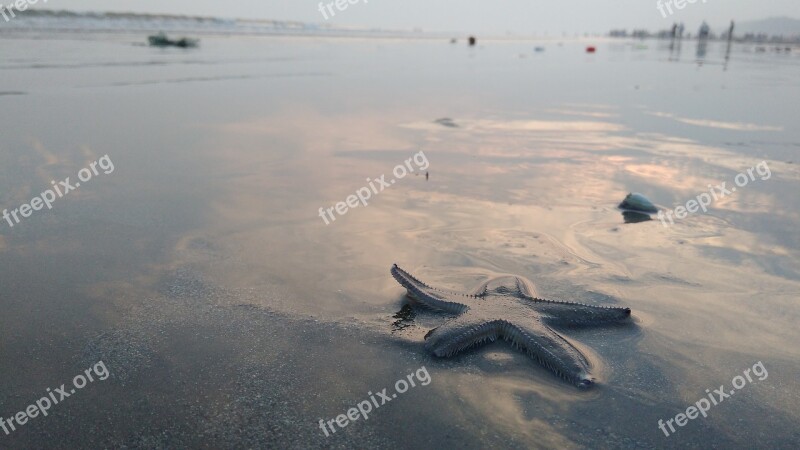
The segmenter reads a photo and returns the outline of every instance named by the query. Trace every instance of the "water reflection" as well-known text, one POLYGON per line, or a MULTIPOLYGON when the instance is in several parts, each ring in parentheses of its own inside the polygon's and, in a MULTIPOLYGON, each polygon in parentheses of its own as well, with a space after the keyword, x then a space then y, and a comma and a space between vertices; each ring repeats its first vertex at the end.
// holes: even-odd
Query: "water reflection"
POLYGON ((705 59, 707 53, 707 49, 708 41, 705 39, 699 39, 697 43, 696 52, 695 56, 698 63, 698 65, 702 65, 705 59))
POLYGON ((682 23, 678 24, 674 22, 671 32, 670 44, 669 47, 670 55, 668 59, 670 61, 677 61, 680 59, 680 55, 682 42, 684 30, 684 24, 682 23))
POLYGON ((677 39, 673 38, 670 43, 669 48, 669 56, 668 60, 672 62, 679 61, 681 52, 682 44, 682 39, 677 39))
POLYGON ((723 67, 723 71, 727 71, 731 51, 733 36, 734 26, 734 22, 732 21, 728 32, 727 41, 727 45, 725 55, 725 61, 723 67))
POLYGON ((638 223, 652 220, 649 214, 633 211, 622 211, 622 215, 624 219, 624 223, 629 224, 638 223))

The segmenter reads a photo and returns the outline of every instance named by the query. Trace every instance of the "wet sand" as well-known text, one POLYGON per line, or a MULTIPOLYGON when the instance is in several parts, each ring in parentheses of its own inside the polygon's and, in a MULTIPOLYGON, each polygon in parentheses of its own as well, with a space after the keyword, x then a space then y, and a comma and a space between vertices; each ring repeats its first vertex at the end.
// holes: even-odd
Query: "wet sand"
POLYGON ((0 226, 0 331, 0 416, 7 418, 102 359, 112 376, 94 383, 0 441, 1 448, 125 447, 134 448, 316 448, 435 447, 484 448, 792 447, 800 443, 798 381, 798 199, 800 134, 794 109, 799 100, 800 52, 776 56, 737 46, 724 67, 724 46, 709 44, 702 66, 688 41, 679 56, 658 42, 640 51, 616 41, 600 44, 595 55, 584 55, 582 42, 546 43, 547 51, 535 54, 533 42, 484 42, 472 49, 442 41, 287 38, 205 38, 197 51, 163 51, 132 45, 139 37, 118 35, 108 39, 10 39, 0 68, 6 81, 0 101, 0 196, 3 208, 14 208, 107 153, 116 171, 100 176, 14 227, 0 226), (434 359, 422 349, 423 336, 447 317, 419 310, 407 328, 393 330, 394 316, 405 303, 404 292, 388 273, 395 262, 432 285, 466 293, 490 276, 511 273, 531 279, 544 298, 632 308, 632 324, 597 329, 561 330, 594 360, 599 384, 586 392, 574 389, 505 343, 494 343, 451 359, 434 359), (663 208, 673 208, 764 160, 772 177, 756 181, 667 228, 658 220, 626 225, 616 205, 630 192, 641 192, 663 208), (326 439, 317 425, 425 365, 432 379, 326 439), (428 157, 430 175, 409 175, 327 226, 317 214, 420 151, 428 157), (761 360, 769 373, 667 438, 657 426, 761 360))

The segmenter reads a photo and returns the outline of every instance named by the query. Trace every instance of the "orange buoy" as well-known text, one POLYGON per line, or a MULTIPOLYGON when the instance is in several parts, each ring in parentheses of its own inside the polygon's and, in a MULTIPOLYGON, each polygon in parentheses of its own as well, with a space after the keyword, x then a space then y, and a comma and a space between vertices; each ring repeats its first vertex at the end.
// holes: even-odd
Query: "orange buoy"
POLYGON ((589 46, 586 48, 586 52, 589 53, 595 53, 596 49, 594 46, 589 46))

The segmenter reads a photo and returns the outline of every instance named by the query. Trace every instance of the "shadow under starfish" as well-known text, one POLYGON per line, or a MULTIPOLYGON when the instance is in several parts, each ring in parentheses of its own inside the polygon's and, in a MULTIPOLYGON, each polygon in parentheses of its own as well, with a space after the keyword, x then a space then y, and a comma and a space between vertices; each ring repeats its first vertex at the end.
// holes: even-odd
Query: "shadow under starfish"
POLYGON ((395 264, 391 270, 393 277, 407 290, 412 302, 458 316, 425 334, 425 348, 438 357, 449 357, 475 345, 502 338, 510 342, 559 376, 579 387, 590 387, 594 382, 589 361, 583 354, 562 336, 550 326, 588 326, 615 323, 628 319, 632 311, 628 308, 603 307, 567 302, 553 301, 537 298, 533 285, 525 279, 514 276, 504 276, 488 280, 482 284, 471 294, 458 294, 437 289, 423 283, 395 264))

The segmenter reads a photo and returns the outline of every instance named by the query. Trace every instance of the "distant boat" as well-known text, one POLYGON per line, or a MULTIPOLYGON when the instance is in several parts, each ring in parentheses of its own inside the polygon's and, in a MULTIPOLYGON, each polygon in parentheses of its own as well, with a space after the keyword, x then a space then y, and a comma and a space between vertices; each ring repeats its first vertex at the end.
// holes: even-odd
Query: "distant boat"
POLYGON ((172 46, 182 48, 192 48, 198 46, 199 41, 195 39, 183 38, 176 40, 172 40, 167 37, 163 32, 156 35, 152 35, 148 37, 148 39, 150 46, 159 47, 168 47, 172 46))
POLYGON ((586 49, 586 52, 589 53, 595 53, 596 51, 596 47, 592 46, 588 46, 586 49))

